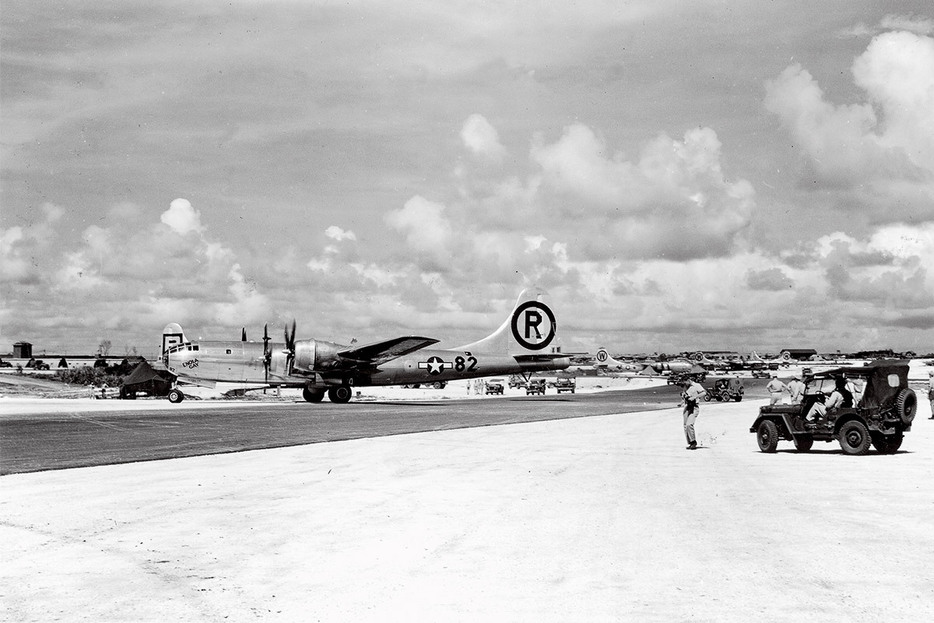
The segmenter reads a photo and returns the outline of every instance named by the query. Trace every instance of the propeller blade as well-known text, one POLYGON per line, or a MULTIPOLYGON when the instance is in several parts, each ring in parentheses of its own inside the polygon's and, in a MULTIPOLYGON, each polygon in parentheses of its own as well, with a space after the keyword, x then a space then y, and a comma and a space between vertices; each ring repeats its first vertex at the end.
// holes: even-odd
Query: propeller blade
POLYGON ((291 374, 291 368, 295 355, 295 343, 296 323, 295 319, 293 319, 290 333, 288 326, 285 327, 285 332, 286 356, 287 354, 286 363, 286 374, 291 374))
POLYGON ((270 339, 268 335, 268 324, 264 324, 264 331, 263 339, 264 347, 264 358, 263 356, 265 375, 265 382, 268 383, 269 373, 271 362, 271 352, 269 348, 269 343, 270 339))
POLYGON ((247 337, 245 329, 245 327, 243 327, 241 331, 241 340, 242 342, 246 342, 247 341, 247 337))
POLYGON ((296 321, 293 319, 290 333, 288 326, 286 326, 285 331, 285 336, 286 348, 294 353, 295 343, 296 321))

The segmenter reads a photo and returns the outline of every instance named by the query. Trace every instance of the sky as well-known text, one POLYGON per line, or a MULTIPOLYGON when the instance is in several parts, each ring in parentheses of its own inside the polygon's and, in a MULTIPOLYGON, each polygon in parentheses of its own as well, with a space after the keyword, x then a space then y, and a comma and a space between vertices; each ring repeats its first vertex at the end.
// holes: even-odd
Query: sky
POLYGON ((179 322, 190 338, 237 339, 243 326, 252 340, 296 320, 298 337, 364 342, 408 334, 428 335, 451 347, 485 336, 500 324, 525 286, 547 290, 565 353, 607 348, 615 353, 812 348, 825 352, 886 348, 934 352, 934 13, 928 1, 837 0, 815 3, 753 1, 409 2, 279 0, 68 2, 9 0, 0 18, 0 353, 25 339, 39 352, 91 354, 106 340, 114 353, 155 354, 166 323, 179 322))

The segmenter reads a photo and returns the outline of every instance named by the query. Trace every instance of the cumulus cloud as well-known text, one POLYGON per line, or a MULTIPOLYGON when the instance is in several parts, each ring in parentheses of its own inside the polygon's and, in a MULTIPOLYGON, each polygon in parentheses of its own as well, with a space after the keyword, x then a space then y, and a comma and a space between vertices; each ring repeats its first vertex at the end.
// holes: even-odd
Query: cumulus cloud
POLYGON ((636 161, 629 159, 621 152, 610 153, 604 141, 585 125, 567 127, 559 141, 549 145, 538 139, 532 149, 532 157, 542 168, 543 185, 553 188, 561 193, 560 203, 564 216, 579 217, 588 228, 588 254, 591 259, 614 257, 647 257, 662 256, 682 259, 724 254, 735 248, 737 235, 748 226, 755 203, 754 190, 746 180, 728 181, 721 168, 721 144, 711 128, 696 128, 687 131, 681 141, 660 135, 645 145, 636 161))
POLYGON ((903 220, 906 214, 924 212, 924 218, 934 218, 929 206, 934 197, 934 39, 909 32, 889 32, 877 35, 852 65, 853 80, 866 96, 863 102, 837 105, 827 101, 818 83, 806 69, 796 64, 787 68, 775 79, 766 83, 765 107, 781 119, 808 160, 810 174, 823 185, 848 190, 854 194, 854 208, 870 212, 878 220, 903 220))
POLYGON ((55 226, 65 212, 61 207, 45 203, 37 212, 37 219, 31 224, 0 229, 0 283, 12 283, 27 284, 38 283, 43 277, 43 267, 37 259, 48 253, 55 245, 55 226))
POLYGON ((883 17, 877 25, 868 25, 862 22, 848 28, 841 29, 836 35, 842 38, 870 37, 888 31, 903 31, 910 32, 920 35, 931 35, 934 31, 934 20, 929 18, 915 15, 908 15, 890 14, 883 17))
POLYGON ((934 171, 934 38, 920 36, 907 32, 893 32, 875 37, 864 54, 854 61, 852 70, 855 82, 881 111, 885 122, 880 134, 880 142, 889 149, 903 152, 910 162, 923 171, 929 182, 934 171))
POLYGON ((262 321, 270 313, 272 305, 268 296, 254 280, 247 277, 235 252, 223 243, 213 239, 200 221, 200 216, 187 200, 176 198, 157 220, 146 223, 141 212, 122 205, 116 209, 120 214, 137 213, 137 219, 114 218, 107 220, 107 225, 92 225, 82 230, 79 244, 54 255, 58 266, 53 270, 45 270, 42 286, 59 299, 86 310, 78 322, 97 322, 105 328, 116 330, 124 326, 150 322, 160 326, 169 320, 213 327, 238 325, 262 321), (172 316, 158 316, 162 311, 170 311, 172 316))
POLYGON ((495 161, 501 160, 506 152, 505 147, 501 144, 497 130, 489 123, 485 117, 479 114, 472 114, 465 122, 461 130, 460 136, 465 146, 475 155, 495 161))
POLYGON ((192 232, 201 233, 204 229, 200 219, 200 212, 194 209, 189 201, 183 198, 179 198, 172 201, 168 210, 162 213, 160 217, 161 222, 167 225, 174 231, 182 235, 192 232))
POLYGON ((914 15, 903 15, 891 14, 885 16, 880 23, 881 28, 887 30, 896 30, 912 32, 921 35, 929 35, 934 33, 934 20, 926 17, 914 15))
POLYGON ((345 240, 356 241, 357 238, 353 231, 348 230, 344 230, 337 226, 332 225, 325 230, 325 235, 329 238, 340 242, 345 240))
POLYGON ((746 282, 749 288, 754 290, 778 291, 793 287, 793 283, 781 268, 771 268, 763 270, 751 270, 746 273, 746 282))
POLYGON ((862 241, 839 231, 817 240, 819 264, 824 270, 830 296, 838 300, 873 302, 883 307, 907 312, 912 309, 927 308, 934 305, 934 277, 928 268, 934 260, 934 224, 929 223, 919 227, 912 227, 902 224, 883 226, 862 241))
POLYGON ((393 228, 404 235, 408 249, 416 254, 417 258, 424 262, 426 267, 435 269, 449 267, 452 257, 454 232, 450 222, 446 217, 444 205, 430 201, 420 196, 415 196, 407 201, 401 209, 388 212, 384 220, 393 228))

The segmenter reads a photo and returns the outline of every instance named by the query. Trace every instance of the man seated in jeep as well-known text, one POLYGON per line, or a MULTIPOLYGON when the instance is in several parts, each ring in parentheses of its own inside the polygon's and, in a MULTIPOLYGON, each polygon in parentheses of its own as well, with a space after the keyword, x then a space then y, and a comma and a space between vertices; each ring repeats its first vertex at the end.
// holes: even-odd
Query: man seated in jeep
POLYGON ((805 419, 809 423, 814 424, 823 419, 827 413, 832 413, 841 408, 853 408, 853 395, 846 387, 846 380, 843 376, 834 378, 835 386, 833 391, 825 401, 820 399, 816 401, 808 412, 805 419))

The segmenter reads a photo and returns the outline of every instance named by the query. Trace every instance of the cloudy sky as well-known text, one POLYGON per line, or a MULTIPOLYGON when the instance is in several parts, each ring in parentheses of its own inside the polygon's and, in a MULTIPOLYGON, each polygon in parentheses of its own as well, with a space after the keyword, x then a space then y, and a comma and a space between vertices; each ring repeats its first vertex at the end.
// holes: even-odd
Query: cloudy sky
POLYGON ((0 174, 0 353, 22 339, 51 352, 93 352, 104 339, 118 352, 154 353, 163 325, 178 321, 191 337, 238 338, 241 325, 256 339, 267 321, 278 336, 285 321, 297 318, 299 337, 363 341, 410 333, 437 337, 449 346, 480 337, 499 324, 523 286, 535 283, 549 292, 565 351, 672 352, 701 349, 770 350, 809 346, 823 351, 887 348, 934 352, 934 14, 929 1, 830 0, 818 3, 738 1, 424 2, 235 0, 215 2, 5 0, 0 19, 0 174))

